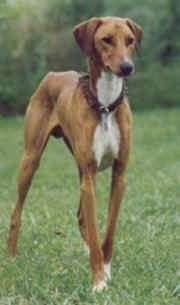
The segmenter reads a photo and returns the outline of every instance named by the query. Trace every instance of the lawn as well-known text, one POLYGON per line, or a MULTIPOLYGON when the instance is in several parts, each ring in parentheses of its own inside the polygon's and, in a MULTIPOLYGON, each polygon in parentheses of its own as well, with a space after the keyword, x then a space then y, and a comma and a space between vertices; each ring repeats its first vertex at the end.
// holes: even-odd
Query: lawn
MULTIPOLYGON (((73 159, 63 143, 53 138, 49 143, 28 196, 23 215, 23 225, 19 245, 19 255, 14 259, 7 258, 6 249, 6 243, 10 214, 14 203, 16 186, 17 169, 23 142, 22 132, 23 118, 4 119, 0 118, 0 264, 0 305, 96 305, 180 305, 180 109, 173 110, 160 110, 134 114, 134 145, 127 173, 128 186, 121 211, 121 215, 117 232, 112 267, 112 280, 107 291, 97 294, 92 294, 88 259, 82 245, 76 219, 79 193, 77 172, 73 159)), ((97 190, 98 202, 99 227, 103 230, 106 217, 107 202, 110 178, 110 171, 106 170, 99 175, 97 190)))

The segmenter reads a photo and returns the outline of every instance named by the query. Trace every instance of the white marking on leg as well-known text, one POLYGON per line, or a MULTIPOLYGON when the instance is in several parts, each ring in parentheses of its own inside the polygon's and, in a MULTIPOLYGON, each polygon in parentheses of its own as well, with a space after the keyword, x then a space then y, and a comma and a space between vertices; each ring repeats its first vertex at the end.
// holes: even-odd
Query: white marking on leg
POLYGON ((83 243, 84 247, 84 249, 87 255, 91 254, 90 253, 89 245, 84 241, 83 243))
POLYGON ((104 265, 104 269, 105 275, 107 279, 107 280, 111 280, 111 263, 110 262, 105 264, 104 265))

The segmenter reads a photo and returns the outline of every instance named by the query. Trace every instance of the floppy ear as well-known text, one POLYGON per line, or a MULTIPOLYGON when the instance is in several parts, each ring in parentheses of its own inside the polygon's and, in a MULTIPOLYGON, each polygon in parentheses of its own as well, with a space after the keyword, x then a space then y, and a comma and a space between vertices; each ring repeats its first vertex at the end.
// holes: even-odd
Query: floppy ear
POLYGON ((131 30, 134 34, 137 40, 137 41, 139 45, 142 39, 143 33, 143 32, 142 28, 132 20, 128 18, 127 17, 126 22, 127 24, 131 30))
POLYGON ((75 37, 77 43, 86 56, 91 56, 93 51, 94 45, 94 35, 101 22, 100 18, 97 18, 95 17, 81 23, 75 27, 73 33, 75 37))

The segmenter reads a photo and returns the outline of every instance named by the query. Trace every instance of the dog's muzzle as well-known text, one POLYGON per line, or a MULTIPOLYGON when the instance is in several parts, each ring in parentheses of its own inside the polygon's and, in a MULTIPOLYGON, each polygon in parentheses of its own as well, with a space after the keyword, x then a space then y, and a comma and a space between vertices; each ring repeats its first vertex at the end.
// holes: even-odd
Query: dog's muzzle
POLYGON ((127 61, 123 62, 120 66, 120 75, 122 76, 126 76, 124 77, 131 75, 134 69, 134 65, 131 63, 127 61))

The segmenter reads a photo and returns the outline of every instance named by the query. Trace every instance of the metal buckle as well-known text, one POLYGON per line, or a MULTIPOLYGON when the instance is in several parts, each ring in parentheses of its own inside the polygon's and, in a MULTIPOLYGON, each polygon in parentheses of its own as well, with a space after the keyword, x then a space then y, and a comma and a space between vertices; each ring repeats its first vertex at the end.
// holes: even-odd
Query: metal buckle
POLYGON ((100 112, 102 112, 103 114, 103 112, 107 114, 110 112, 109 108, 102 105, 101 104, 99 110, 100 108, 100 112))

